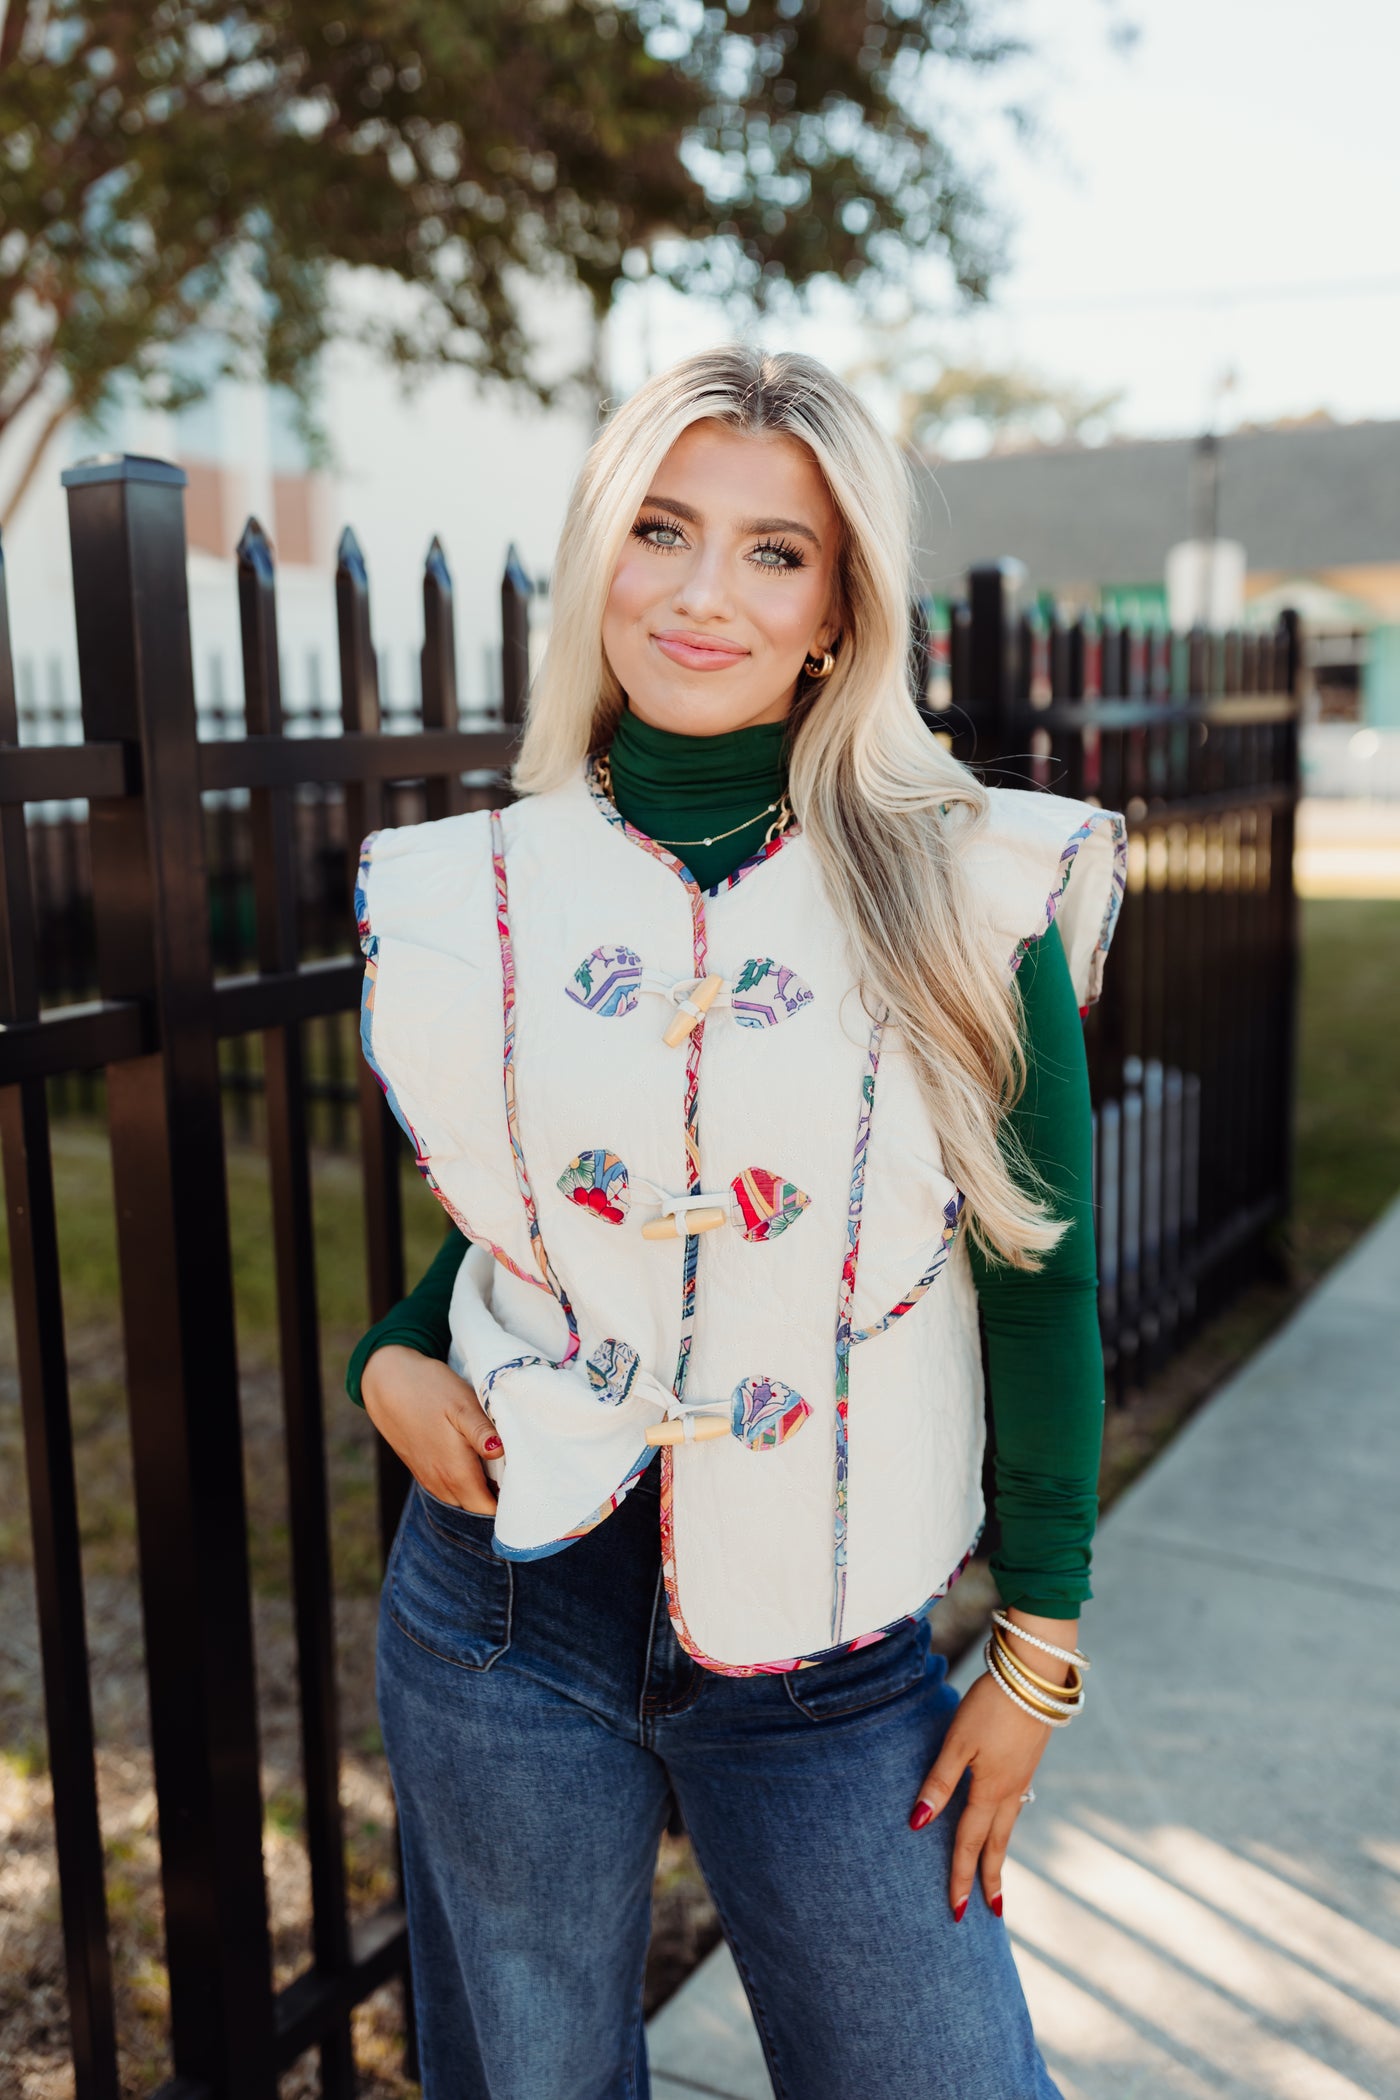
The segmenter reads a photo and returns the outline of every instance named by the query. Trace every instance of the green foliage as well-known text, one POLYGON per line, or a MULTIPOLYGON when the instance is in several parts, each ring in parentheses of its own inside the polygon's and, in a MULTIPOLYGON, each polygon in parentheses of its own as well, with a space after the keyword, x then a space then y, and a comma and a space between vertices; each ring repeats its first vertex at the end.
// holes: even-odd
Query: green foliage
POLYGON ((274 1789, 264 1799, 264 1823, 267 1828, 283 1836, 295 1837, 301 1835, 305 1822, 305 1809, 304 1796, 300 1790, 274 1789))
POLYGON ((30 1780, 46 1775, 49 1769, 47 1743, 35 1737, 16 1748, 0 1748, 0 1759, 17 1779, 30 1780))
POLYGON ((51 375, 62 375, 69 410, 96 411, 121 372, 161 406, 193 401, 223 372, 256 372, 293 390, 314 439, 311 387, 317 356, 331 336, 354 336, 407 370, 448 364, 548 392, 534 372, 522 297, 532 278, 579 283, 602 313, 620 276, 656 268, 675 283, 758 301, 821 277, 890 279, 923 253, 943 254, 967 295, 982 296, 997 260, 996 228, 934 114, 933 91, 949 69, 991 68, 1018 47, 983 26, 998 0, 729 0, 728 9, 682 0, 371 0, 161 0, 144 8, 107 0, 11 0, 0 44, 6 122, 0 140, 0 434, 51 375), (366 316, 343 313, 330 295, 335 265, 383 270, 418 295, 409 323, 390 299, 366 316), (220 368, 182 377, 169 349, 197 326, 226 348, 220 368))

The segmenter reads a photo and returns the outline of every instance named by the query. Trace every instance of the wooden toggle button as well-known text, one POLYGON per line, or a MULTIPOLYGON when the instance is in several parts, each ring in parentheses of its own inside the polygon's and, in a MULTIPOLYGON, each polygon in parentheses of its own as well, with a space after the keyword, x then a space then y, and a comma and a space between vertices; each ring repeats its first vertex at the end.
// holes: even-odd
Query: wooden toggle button
POLYGON ((713 1003, 724 983, 722 976, 712 974, 706 977, 690 996, 679 1008, 665 1031, 663 1040, 667 1046, 676 1047, 685 1042, 698 1023, 713 1003))
POLYGON ((676 1446, 688 1441, 708 1441, 731 1433, 730 1421, 726 1415, 696 1415, 693 1419, 694 1425, 692 1438, 686 1438, 686 1421, 671 1418, 647 1430, 645 1440, 649 1446, 676 1446))
MULTIPOLYGON (((690 1209, 683 1213, 685 1235, 696 1234, 716 1228, 726 1222, 726 1212, 722 1207, 690 1209)), ((674 1214, 669 1213, 659 1218, 644 1223, 641 1229, 642 1237, 651 1240, 670 1240, 681 1236, 681 1219, 674 1214)))

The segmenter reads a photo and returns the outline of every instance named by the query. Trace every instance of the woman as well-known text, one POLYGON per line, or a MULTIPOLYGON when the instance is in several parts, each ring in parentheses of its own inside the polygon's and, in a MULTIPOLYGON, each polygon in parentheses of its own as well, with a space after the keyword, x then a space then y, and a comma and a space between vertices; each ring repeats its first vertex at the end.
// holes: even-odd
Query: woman
POLYGON ((1076 1618, 1087 1587, 1102 1394, 1089 1197, 1089 1108, 1078 1009, 1095 994, 1120 889, 1121 820, 1054 797, 987 791, 930 736, 907 691, 912 511, 904 461, 850 392, 814 360, 731 348, 695 357, 646 384, 601 431, 581 471, 559 548, 551 645, 530 702, 513 806, 367 840, 358 913, 368 962, 363 1043, 455 1228, 419 1290, 359 1345, 349 1383, 415 1477, 385 1582, 379 1653, 380 1712, 401 1815, 421 2060, 429 2100, 607 2100, 648 2090, 640 2009, 652 1864, 674 1794, 740 1966, 778 2093, 792 2100, 1036 2100, 1055 2092, 1035 2045, 1001 1920, 1002 1860, 1046 1740, 1081 1704, 1076 1618), (981 1302, 997 1427, 1002 1613, 981 1678, 958 1704, 922 1611, 965 1566, 981 1529, 981 1302))

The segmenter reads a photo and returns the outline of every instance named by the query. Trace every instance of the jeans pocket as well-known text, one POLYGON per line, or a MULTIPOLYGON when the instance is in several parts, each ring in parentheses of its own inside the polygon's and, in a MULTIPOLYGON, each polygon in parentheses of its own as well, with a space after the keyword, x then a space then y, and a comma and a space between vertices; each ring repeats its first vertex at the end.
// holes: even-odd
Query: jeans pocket
POLYGON ((927 1622, 921 1618, 903 1620, 878 1642, 786 1674, 782 1682, 793 1705, 812 1721, 823 1721, 861 1712, 883 1704, 920 1685, 928 1669, 929 1645, 927 1622))
POLYGON ((492 1551, 494 1520, 441 1502, 414 1485, 386 1575, 388 1615, 409 1639, 444 1661, 468 1670, 487 1670, 510 1644, 513 1591, 513 1568, 492 1551))

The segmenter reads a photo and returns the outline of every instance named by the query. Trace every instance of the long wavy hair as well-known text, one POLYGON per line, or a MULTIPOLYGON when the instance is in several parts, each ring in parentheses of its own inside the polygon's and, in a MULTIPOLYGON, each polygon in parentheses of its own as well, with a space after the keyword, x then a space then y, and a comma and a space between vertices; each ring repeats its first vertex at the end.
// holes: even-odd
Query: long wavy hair
POLYGON ((1008 1145, 1005 1118, 1025 1082, 1019 994, 994 946, 981 936, 958 842, 985 817, 987 791, 930 733, 913 703, 908 672, 913 571, 913 488, 905 458, 848 387, 814 358, 732 345, 692 356, 649 380, 602 426, 582 465, 569 505, 553 575, 551 637, 531 693, 514 783, 524 793, 547 791, 573 778, 586 755, 606 749, 626 698, 601 646, 603 614, 615 568, 658 465, 688 426, 707 418, 746 434, 785 433, 809 447, 841 521, 836 668, 822 683, 800 677, 790 717, 789 795, 850 948, 867 1007, 886 1010, 914 1066, 950 1174, 967 1198, 969 1231, 988 1254, 1017 1268, 1033 1269, 1061 1235, 1022 1156, 1008 1145))

